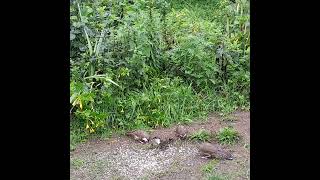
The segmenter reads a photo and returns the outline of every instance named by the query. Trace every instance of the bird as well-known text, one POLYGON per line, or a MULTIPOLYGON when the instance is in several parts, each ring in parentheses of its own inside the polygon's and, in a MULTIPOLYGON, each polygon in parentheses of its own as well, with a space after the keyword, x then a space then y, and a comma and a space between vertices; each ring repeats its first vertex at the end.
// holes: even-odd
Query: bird
POLYGON ((157 147, 161 142, 161 139, 157 136, 154 137, 150 140, 151 144, 153 147, 157 147))
POLYGON ((223 149, 219 145, 215 144, 207 143, 203 143, 198 146, 200 147, 198 147, 201 154, 204 155, 202 158, 210 158, 223 159, 232 160, 233 158, 231 153, 223 149))
POLYGON ((164 150, 168 148, 171 142, 173 142, 173 138, 170 138, 167 140, 162 141, 159 145, 159 149, 162 150, 164 150))
POLYGON ((188 132, 184 126, 180 125, 178 125, 175 130, 175 132, 176 136, 182 139, 184 139, 187 135, 188 132))
POLYGON ((133 137, 133 138, 141 143, 147 143, 149 141, 150 135, 146 132, 141 130, 137 130, 137 131, 127 133, 127 135, 133 137))

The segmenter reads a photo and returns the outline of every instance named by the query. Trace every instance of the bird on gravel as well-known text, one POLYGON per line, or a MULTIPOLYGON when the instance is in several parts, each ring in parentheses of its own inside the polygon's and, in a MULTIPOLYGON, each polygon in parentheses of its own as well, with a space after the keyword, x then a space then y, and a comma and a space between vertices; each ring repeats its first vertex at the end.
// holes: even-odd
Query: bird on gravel
POLYGON ((231 153, 223 149, 219 146, 220 145, 207 143, 203 143, 198 146, 200 153, 204 156, 201 158, 210 158, 223 159, 232 160, 233 158, 231 153))
POLYGON ((150 140, 151 144, 153 147, 157 147, 161 142, 161 139, 157 136, 154 137, 150 140))
POLYGON ((173 142, 173 138, 170 138, 167 140, 162 141, 159 145, 159 149, 162 150, 164 150, 168 148, 171 142, 172 143, 173 142))
POLYGON ((136 140, 139 141, 141 143, 145 143, 149 141, 150 135, 146 132, 141 130, 137 130, 137 131, 127 133, 127 135, 133 137, 135 141, 136 140))
POLYGON ((156 136, 154 137, 149 141, 151 142, 149 147, 150 149, 157 148, 161 150, 164 150, 168 148, 170 143, 173 142, 173 138, 165 139, 164 140, 159 138, 160 137, 156 136))
POLYGON ((184 139, 187 135, 188 132, 184 126, 180 125, 178 125, 175 130, 175 132, 176 136, 182 139, 184 139))

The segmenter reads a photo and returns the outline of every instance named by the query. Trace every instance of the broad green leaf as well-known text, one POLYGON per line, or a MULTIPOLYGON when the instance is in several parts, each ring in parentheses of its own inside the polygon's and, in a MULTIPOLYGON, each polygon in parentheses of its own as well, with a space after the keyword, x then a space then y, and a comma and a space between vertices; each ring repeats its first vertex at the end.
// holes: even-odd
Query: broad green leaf
POLYGON ((79 94, 72 94, 72 96, 70 98, 70 103, 72 104, 77 96, 79 94))
POLYGON ((71 33, 70 34, 70 40, 74 40, 76 38, 75 34, 71 33))

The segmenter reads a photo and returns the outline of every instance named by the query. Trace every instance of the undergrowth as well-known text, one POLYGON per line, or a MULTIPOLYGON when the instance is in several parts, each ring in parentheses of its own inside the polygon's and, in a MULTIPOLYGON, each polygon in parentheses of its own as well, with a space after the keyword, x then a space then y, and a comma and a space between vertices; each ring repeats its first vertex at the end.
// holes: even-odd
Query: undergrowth
POLYGON ((238 0, 234 3, 229 0, 187 0, 183 1, 175 0, 102 0, 93 1, 85 0, 75 0, 70 2, 70 62, 71 66, 70 81, 70 112, 74 118, 71 123, 71 149, 89 137, 96 136, 110 137, 111 132, 123 132, 134 129, 147 129, 206 117, 209 112, 216 111, 227 114, 239 109, 249 109, 250 79, 250 35, 249 0, 238 0))
POLYGON ((212 160, 210 161, 206 164, 202 166, 201 171, 204 173, 212 173, 215 169, 216 164, 218 163, 217 160, 212 160))
POLYGON ((196 141, 205 142, 207 142, 213 137, 211 133, 206 130, 200 129, 202 130, 199 130, 190 135, 189 139, 196 141))
POLYGON ((217 174, 216 169, 216 168, 218 161, 216 160, 212 160, 210 161, 201 167, 201 170, 205 178, 203 179, 214 180, 224 180, 229 179, 224 176, 217 174))
POLYGON ((234 128, 230 127, 226 127, 221 129, 220 129, 216 136, 218 140, 221 144, 234 144, 239 141, 240 137, 239 134, 234 128))

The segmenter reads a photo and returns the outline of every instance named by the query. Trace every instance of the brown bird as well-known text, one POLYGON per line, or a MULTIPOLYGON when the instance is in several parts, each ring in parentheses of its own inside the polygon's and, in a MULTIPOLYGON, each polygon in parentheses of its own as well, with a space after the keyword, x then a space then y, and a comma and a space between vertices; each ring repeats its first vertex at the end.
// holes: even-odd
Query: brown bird
POLYGON ((162 141, 159 145, 159 149, 162 150, 164 150, 168 148, 171 142, 172 143, 173 142, 173 138, 170 138, 167 140, 162 141))
POLYGON ((149 141, 150 135, 147 133, 141 130, 137 130, 137 131, 127 133, 127 135, 133 137, 133 138, 141 143, 145 143, 149 141))
POLYGON ((151 141, 151 145, 154 147, 158 146, 161 142, 161 139, 157 136, 153 137, 150 141, 151 141))
POLYGON ((182 138, 182 139, 186 137, 188 132, 184 126, 180 125, 178 125, 175 130, 175 133, 177 137, 182 138))
POLYGON ((205 155, 201 158, 210 158, 223 159, 232 160, 233 158, 231 153, 223 149, 219 145, 215 144, 215 145, 208 143, 203 143, 199 145, 199 150, 202 155, 205 155))

